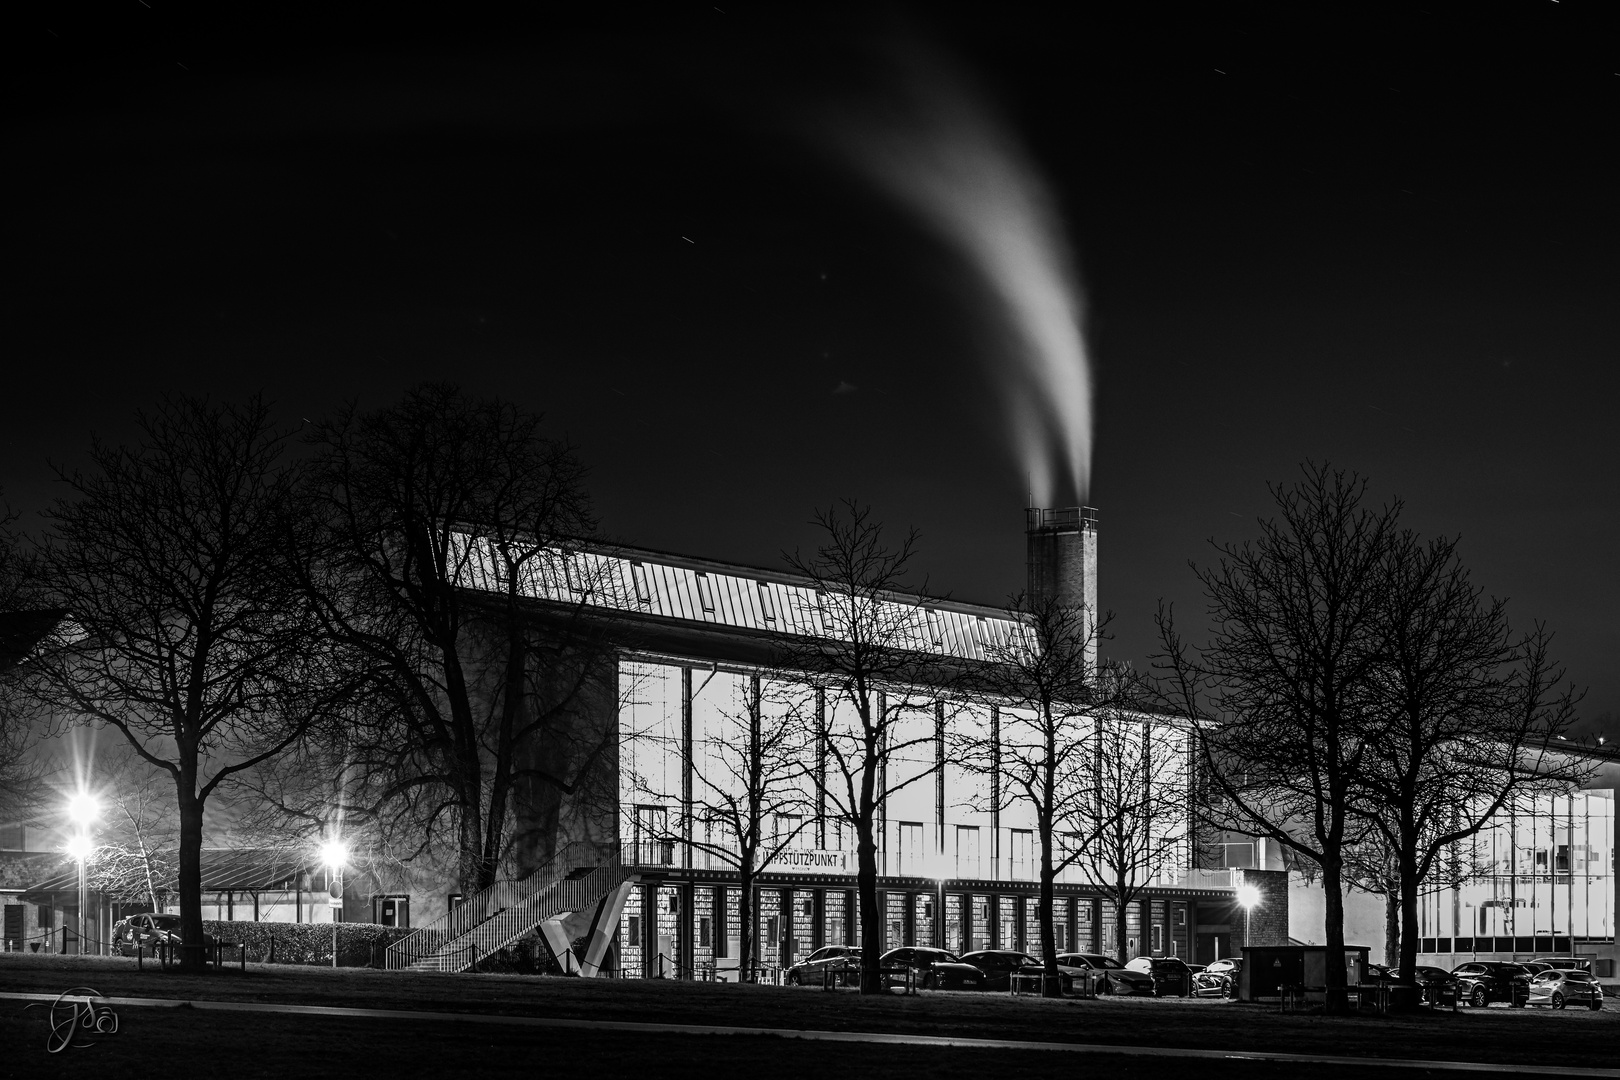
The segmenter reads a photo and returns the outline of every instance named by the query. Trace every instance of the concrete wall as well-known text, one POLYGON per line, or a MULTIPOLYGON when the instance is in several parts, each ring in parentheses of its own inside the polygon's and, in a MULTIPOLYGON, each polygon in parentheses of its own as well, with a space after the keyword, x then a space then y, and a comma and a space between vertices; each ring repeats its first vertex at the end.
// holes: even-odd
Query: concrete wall
MULTIPOLYGON (((1372 962, 1383 963, 1385 955, 1385 903, 1383 897, 1352 888, 1346 891, 1344 899, 1345 944, 1368 946, 1372 962)), ((1289 876, 1289 935, 1298 941, 1309 944, 1325 944, 1326 896, 1319 877, 1308 880, 1299 872, 1290 872, 1289 876)))

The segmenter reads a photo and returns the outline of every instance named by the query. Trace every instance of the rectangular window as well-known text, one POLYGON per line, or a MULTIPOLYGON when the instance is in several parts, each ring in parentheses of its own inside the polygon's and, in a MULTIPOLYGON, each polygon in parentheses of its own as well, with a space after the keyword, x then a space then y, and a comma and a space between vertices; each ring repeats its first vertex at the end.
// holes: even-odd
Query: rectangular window
POLYGON ((42 930, 47 930, 54 929, 54 909, 45 904, 38 905, 37 916, 38 927, 42 930))
POLYGON ((1251 843, 1228 843, 1223 845, 1223 866, 1227 868, 1255 868, 1255 845, 1251 843))
POLYGON ((1152 951, 1159 952, 1163 951, 1163 925, 1156 923, 1152 925, 1152 951))
POLYGON ((700 948, 707 948, 711 947, 711 917, 702 917, 699 921, 699 939, 698 944, 700 948))
POLYGON ((942 620, 936 611, 932 609, 925 609, 925 614, 929 644, 936 649, 942 647, 943 639, 942 620))
POLYGON ((710 584, 707 575, 703 572, 695 572, 696 586, 700 603, 703 611, 712 613, 715 609, 713 598, 710 588, 710 584))
POLYGON ((0 826, 0 850, 7 850, 20 851, 25 850, 25 825, 10 825, 8 826, 0 826))
POLYGON ((1010 831, 1010 846, 1013 877, 1017 879, 1026 879, 1031 872, 1031 862, 1033 850, 1033 831, 1014 829, 1010 831))
POLYGON ((767 622, 774 622, 776 618, 775 602, 768 582, 758 581, 759 604, 763 619, 767 622))
POLYGON ((785 839, 789 846, 796 849, 803 848, 808 835, 803 828, 803 815, 779 814, 775 816, 775 830, 773 836, 773 842, 780 845, 785 839))
POLYGON ((639 915, 628 915, 627 920, 627 947, 639 947, 641 943, 641 920, 639 915))
POLYGON ((650 602, 651 596, 647 569, 639 562, 631 561, 631 577, 636 601, 645 604, 650 602))
POLYGON ((661 806, 639 806, 635 808, 634 835, 633 840, 637 862, 643 865, 668 865, 673 863, 673 841, 668 832, 668 809, 661 806))
POLYGON ((817 590, 815 597, 815 602, 821 633, 826 636, 834 636, 835 629, 833 617, 829 607, 830 601, 825 591, 817 590))
POLYGON ((907 822, 897 822, 897 837, 899 865, 896 872, 905 875, 920 875, 924 873, 923 828, 921 823, 907 822))
POLYGON ((957 875, 966 878, 978 878, 981 874, 979 828, 974 826, 955 826, 957 875))
POLYGON ((589 591, 586 586, 585 574, 572 555, 564 554, 562 558, 564 572, 568 588, 574 595, 583 595, 589 591))

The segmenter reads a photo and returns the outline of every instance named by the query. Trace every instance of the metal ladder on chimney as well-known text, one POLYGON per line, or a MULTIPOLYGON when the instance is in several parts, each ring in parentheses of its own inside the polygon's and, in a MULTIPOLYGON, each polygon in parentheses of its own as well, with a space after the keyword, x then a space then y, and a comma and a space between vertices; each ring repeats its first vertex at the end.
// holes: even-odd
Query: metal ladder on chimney
POLYGON ((537 928, 565 971, 590 976, 598 974, 624 903, 640 874, 615 854, 594 866, 565 866, 539 871, 524 880, 499 882, 464 900, 445 915, 388 946, 385 966, 390 970, 462 972, 537 928), (588 941, 583 962, 572 954, 571 937, 563 941, 559 933, 584 928, 588 941))

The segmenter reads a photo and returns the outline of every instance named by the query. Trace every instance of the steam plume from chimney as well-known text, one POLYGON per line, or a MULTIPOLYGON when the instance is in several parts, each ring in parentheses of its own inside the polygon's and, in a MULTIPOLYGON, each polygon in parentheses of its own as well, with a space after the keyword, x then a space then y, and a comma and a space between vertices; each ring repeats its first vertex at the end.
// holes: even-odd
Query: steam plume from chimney
POLYGON ((883 111, 869 107, 858 121, 845 120, 833 134, 860 168, 916 213, 973 264, 993 298, 1008 335, 1009 375, 1000 381, 1012 449, 1028 473, 1034 503, 1044 505, 1084 499, 1089 489, 1092 442, 1092 379, 1082 334, 1083 298, 1055 200, 1022 149, 965 81, 937 59, 914 52, 906 55, 904 92, 883 111))

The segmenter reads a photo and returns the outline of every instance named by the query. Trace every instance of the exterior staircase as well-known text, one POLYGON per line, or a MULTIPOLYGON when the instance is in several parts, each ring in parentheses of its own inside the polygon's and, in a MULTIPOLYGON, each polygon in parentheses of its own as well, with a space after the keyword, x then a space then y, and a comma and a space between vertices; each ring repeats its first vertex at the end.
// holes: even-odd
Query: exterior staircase
POLYGON ((538 928, 564 971, 593 976, 598 973, 625 901, 642 872, 624 864, 618 853, 591 866, 562 865, 543 869, 522 880, 499 882, 459 903, 452 911, 387 947, 386 966, 389 970, 461 972, 538 928), (570 942, 581 935, 588 938, 584 961, 573 955, 570 942))

